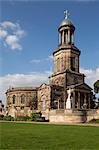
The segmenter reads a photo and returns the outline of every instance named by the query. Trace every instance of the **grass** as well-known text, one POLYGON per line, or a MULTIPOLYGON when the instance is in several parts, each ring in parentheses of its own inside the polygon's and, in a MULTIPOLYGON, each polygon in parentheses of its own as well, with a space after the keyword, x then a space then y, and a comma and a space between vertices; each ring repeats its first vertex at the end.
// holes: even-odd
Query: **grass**
POLYGON ((92 150, 99 150, 99 127, 89 126, 79 126, 61 125, 57 125, 41 124, 23 123, 0 123, 0 150, 24 150, 92 150))

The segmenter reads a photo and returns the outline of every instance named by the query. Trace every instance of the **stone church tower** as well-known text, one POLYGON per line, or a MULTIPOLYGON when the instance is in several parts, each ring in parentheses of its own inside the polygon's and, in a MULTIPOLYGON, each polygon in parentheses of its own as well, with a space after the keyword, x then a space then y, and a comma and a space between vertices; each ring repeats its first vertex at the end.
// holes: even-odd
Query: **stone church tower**
MULTIPOLYGON (((54 59, 54 72, 50 77, 50 84, 63 87, 64 95, 63 93, 64 105, 64 109, 80 109, 86 107, 86 108, 90 108, 91 104, 91 90, 92 90, 84 81, 84 74, 80 73, 79 70, 79 63, 80 51, 75 45, 74 41, 74 37, 75 27, 71 21, 68 17, 68 13, 69 12, 65 11, 65 15, 64 19, 61 23, 58 29, 59 35, 59 43, 58 48, 55 49, 53 53, 54 59)), ((60 105, 59 103, 58 105, 60 105)))
POLYGON ((54 59, 54 72, 50 77, 50 82, 51 84, 60 85, 67 87, 69 85, 81 83, 85 82, 84 81, 84 75, 79 72, 79 62, 80 50, 75 46, 74 41, 74 35, 75 27, 72 22, 68 19, 68 13, 66 10, 65 15, 65 17, 63 21, 61 23, 58 29, 59 35, 59 44, 58 48, 55 49, 53 53, 54 59), (65 86, 64 84, 65 82, 65 86))

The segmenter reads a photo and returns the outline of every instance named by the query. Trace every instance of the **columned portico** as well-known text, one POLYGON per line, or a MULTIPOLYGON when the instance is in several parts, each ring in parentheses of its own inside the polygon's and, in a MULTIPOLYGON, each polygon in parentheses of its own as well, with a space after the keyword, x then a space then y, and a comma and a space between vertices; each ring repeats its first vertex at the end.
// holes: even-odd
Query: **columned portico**
POLYGON ((75 110, 78 109, 76 110, 85 109, 90 109, 90 99, 91 101, 90 97, 91 93, 91 89, 87 84, 83 83, 79 84, 77 84, 66 87, 68 88, 67 91, 68 91, 69 88, 70 92, 71 91, 69 95, 68 92, 67 92, 68 97, 67 100, 68 100, 69 97, 70 101, 71 99, 72 105, 71 109, 75 110))

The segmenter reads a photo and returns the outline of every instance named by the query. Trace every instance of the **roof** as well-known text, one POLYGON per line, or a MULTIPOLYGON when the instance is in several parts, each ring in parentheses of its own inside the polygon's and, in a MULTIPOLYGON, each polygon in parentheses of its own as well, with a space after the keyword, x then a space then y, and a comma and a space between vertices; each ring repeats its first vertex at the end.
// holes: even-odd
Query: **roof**
POLYGON ((68 19, 64 19, 61 23, 60 26, 68 25, 72 25, 73 26, 72 22, 68 19))
POLYGON ((78 83, 80 84, 76 84, 68 86, 67 85, 67 89, 72 88, 80 88, 80 87, 87 90, 92 90, 92 88, 88 85, 85 83, 78 83))
POLYGON ((37 87, 10 87, 6 92, 6 93, 10 92, 19 91, 36 91, 37 89, 37 87))
POLYGON ((72 21, 68 19, 64 19, 59 26, 59 29, 64 26, 72 26, 75 30, 75 28, 72 22, 70 22, 72 21))

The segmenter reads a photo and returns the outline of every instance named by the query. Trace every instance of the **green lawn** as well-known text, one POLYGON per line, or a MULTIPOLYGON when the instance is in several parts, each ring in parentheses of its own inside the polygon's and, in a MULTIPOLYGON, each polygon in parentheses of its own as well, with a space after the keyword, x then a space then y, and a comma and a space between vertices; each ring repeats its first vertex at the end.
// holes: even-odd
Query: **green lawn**
POLYGON ((41 124, 23 123, 0 123, 0 150, 4 150, 5 149, 10 150, 8 149, 15 150, 92 150, 99 150, 99 127, 87 126, 77 126, 63 125, 59 125, 41 124))

